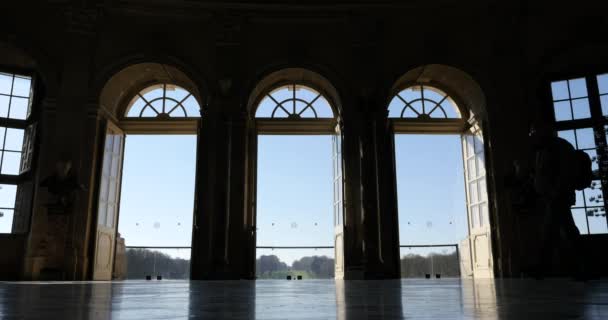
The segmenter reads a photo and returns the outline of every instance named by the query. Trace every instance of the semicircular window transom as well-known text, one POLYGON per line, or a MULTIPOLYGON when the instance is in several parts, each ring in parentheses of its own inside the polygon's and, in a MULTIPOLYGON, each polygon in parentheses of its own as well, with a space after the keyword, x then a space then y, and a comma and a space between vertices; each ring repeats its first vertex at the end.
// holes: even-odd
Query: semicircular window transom
POLYGON ((173 84, 158 84, 146 88, 139 92, 131 101, 127 108, 124 116, 128 118, 154 118, 158 119, 181 118, 191 118, 200 117, 200 107, 197 101, 193 95, 185 89, 173 84))
POLYGON ((389 113, 389 118, 420 119, 461 119, 461 114, 456 104, 451 97, 442 91, 433 87, 422 85, 415 85, 403 90, 393 97, 388 107, 389 113))
POLYGON ((319 92, 309 87, 297 84, 289 84, 277 88, 268 93, 261 101, 258 106, 256 112, 256 118, 283 118, 296 119, 309 118, 313 119, 322 118, 334 118, 334 113, 330 104, 326 98, 319 92))

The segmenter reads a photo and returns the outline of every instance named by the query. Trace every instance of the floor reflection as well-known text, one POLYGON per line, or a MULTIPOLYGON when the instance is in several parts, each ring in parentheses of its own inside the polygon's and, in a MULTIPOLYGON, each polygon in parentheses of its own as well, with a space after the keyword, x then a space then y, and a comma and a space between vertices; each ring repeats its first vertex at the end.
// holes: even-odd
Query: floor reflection
POLYGON ((336 291, 336 319, 399 319, 403 317, 402 296, 402 291, 401 280, 371 281, 341 281, 337 280, 335 283, 336 291))
POLYGON ((514 280, 409 279, 403 280, 365 281, 301 280, 217 281, 149 281, 50 283, 46 282, 12 283, 0 282, 0 319, 204 319, 400 319, 404 318, 445 319, 608 319, 608 282, 601 281, 584 283, 562 280, 514 280))

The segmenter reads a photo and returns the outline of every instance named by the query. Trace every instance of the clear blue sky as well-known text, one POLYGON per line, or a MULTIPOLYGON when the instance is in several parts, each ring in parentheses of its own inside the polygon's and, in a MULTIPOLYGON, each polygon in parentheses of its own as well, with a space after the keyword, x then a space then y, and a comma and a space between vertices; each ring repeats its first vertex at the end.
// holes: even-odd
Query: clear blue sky
MULTIPOLYGON (((400 245, 425 244, 457 244, 468 235, 464 181, 461 139, 460 135, 408 135, 402 134, 395 137, 395 155, 396 161, 400 240, 400 245)), ((402 254, 413 253, 427 253, 431 250, 411 249, 401 249, 402 254)), ((440 248, 433 251, 441 253, 448 248, 440 248)))
MULTIPOLYGON (((257 198, 258 202, 257 213, 257 245, 262 246, 333 246, 333 183, 332 160, 332 137, 328 135, 322 136, 262 136, 258 137, 258 181, 257 198)), ((259 251, 257 255, 273 253, 288 264, 298 258, 308 255, 328 255, 333 258, 333 250, 316 251, 312 250, 277 250, 273 252, 259 251)))
MULTIPOLYGON (((191 246, 194 197, 194 182, 196 151, 196 135, 127 135, 125 149, 119 223, 119 232, 125 239, 126 246, 191 246)), ((189 257, 189 250, 173 250, 166 253, 183 257, 189 257)))
MULTIPOLYGON (((261 246, 333 246, 333 204, 332 136, 261 136, 258 140, 258 222, 257 244, 261 246)), ((195 136, 146 136, 127 135, 119 229, 128 246, 190 246, 192 221, 196 140, 195 136)), ((466 236, 466 211, 464 193, 463 168, 459 136, 427 135, 396 135, 396 149, 400 234, 400 243, 405 244, 457 243, 466 236)), ((275 254, 288 263, 303 256, 314 255, 333 256, 333 250, 259 250, 258 254, 275 254)), ((189 252, 169 253, 186 257, 189 252)))

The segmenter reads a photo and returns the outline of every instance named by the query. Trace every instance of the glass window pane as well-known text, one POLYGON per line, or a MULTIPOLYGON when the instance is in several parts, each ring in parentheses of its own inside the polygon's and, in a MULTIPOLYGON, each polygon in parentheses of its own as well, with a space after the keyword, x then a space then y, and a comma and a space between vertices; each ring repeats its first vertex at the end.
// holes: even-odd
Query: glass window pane
POLYGON ((117 185, 115 179, 111 179, 109 182, 109 186, 108 197, 107 199, 109 204, 113 204, 116 202, 117 198, 117 192, 116 194, 117 189, 117 185))
POLYGON ((576 141, 574 133, 574 130, 565 130, 561 131, 558 131, 558 137, 559 137, 566 140, 574 147, 576 147, 576 141))
POLYGON ((604 95, 600 96, 600 100, 601 104, 602 113, 604 116, 608 116, 608 94, 606 95, 604 95))
POLYGON ((139 98, 134 101, 128 109, 126 117, 139 117, 139 115, 141 111, 145 105, 145 101, 143 99, 139 98))
POLYGON ((9 106, 10 98, 9 96, 1 95, 0 96, 0 117, 6 118, 8 115, 9 106))
POLYGON ((7 150, 17 151, 21 152, 23 147, 23 142, 24 130, 22 129, 18 129, 8 128, 6 131, 6 136, 4 149, 7 150))
POLYGON ((150 107, 151 106, 159 113, 164 113, 165 111, 163 108, 163 101, 161 100, 155 100, 150 103, 150 107))
POLYGON ((599 93, 602 94, 607 94, 608 92, 608 74, 603 74, 597 76, 598 85, 599 93))
POLYGON ((200 108, 198 103, 194 97, 185 89, 175 85, 169 84, 157 84, 149 87, 139 92, 139 95, 132 99, 130 106, 127 108, 126 117, 134 117, 155 118, 159 114, 166 114, 170 117, 200 117, 200 108), (139 98, 140 95, 144 98, 139 98), (166 92, 164 89, 166 85, 166 92))
POLYGON ((477 156, 475 157, 476 161, 476 171, 477 177, 481 176, 485 174, 485 167, 484 158, 479 156, 477 156))
POLYGON ((27 114, 29 105, 29 99, 25 98, 13 97, 11 101, 9 118, 13 119, 17 119, 24 120, 27 118, 27 114))
POLYGON ((419 114, 423 114, 423 105, 421 100, 413 102, 410 104, 411 108, 413 108, 416 112, 418 114, 414 117, 418 117, 419 114))
POLYGON ((596 180, 592 182, 592 186, 591 187, 584 190, 584 194, 587 207, 588 206, 598 206, 603 205, 603 198, 602 189, 601 185, 600 180, 596 180))
POLYGON ((475 228, 479 226, 479 210, 477 205, 472 205, 474 206, 470 206, 470 210, 471 210, 470 214, 472 227, 475 228))
POLYGON ((576 129, 577 145, 578 149, 585 149, 596 148, 593 129, 591 128, 586 128, 582 129, 576 129))
POLYGON ((163 97, 163 92, 162 85, 155 85, 150 87, 143 90, 139 93, 149 102, 152 102, 152 100, 163 97))
POLYGON ((186 111, 188 117, 200 117, 200 108, 198 103, 194 97, 195 96, 189 96, 182 104, 186 111))
POLYGON ((146 107, 143 112, 141 116, 141 117, 152 118, 156 117, 157 115, 157 113, 150 107, 146 107))
POLYGON ((452 99, 448 97, 447 99, 442 102, 440 106, 441 106, 446 113, 448 118, 461 118, 460 110, 458 108, 456 104, 452 99))
POLYGON ((419 114, 415 112, 412 108, 407 107, 403 112, 403 118, 418 118, 419 114))
POLYGON ((573 118, 570 103, 570 101, 562 101, 558 102, 554 102, 555 121, 563 121, 572 120, 573 118))
POLYGON ((116 154, 120 153, 122 147, 123 137, 124 136, 118 135, 114 135, 113 149, 113 153, 116 154))
POLYGON ((99 205, 98 214, 98 225, 105 225, 107 208, 107 203, 104 201, 100 201, 99 205))
POLYGON ((100 191, 99 195, 100 201, 107 202, 108 200, 108 192, 109 180, 107 176, 103 176, 101 182, 100 187, 100 191))
POLYGON ((0 209, 0 234, 7 234, 12 232, 12 226, 13 222, 14 212, 13 210, 5 209, 0 209))
POLYGON ((439 89, 427 86, 422 91, 422 86, 412 86, 402 91, 394 97, 389 105, 389 118, 401 117, 402 113, 404 118, 417 118, 423 114, 431 118, 445 118, 456 119, 461 118, 460 111, 453 99, 452 99, 439 89))
POLYGON ((568 80, 570 91, 570 98, 573 99, 583 97, 587 97, 587 91, 586 82, 585 78, 577 78, 579 79, 568 80))
POLYGON ((482 136, 478 134, 477 134, 475 135, 474 136, 474 141, 475 143, 474 150, 476 154, 482 153, 484 149, 484 145, 482 136))
POLYGON ((551 87, 553 99, 554 101, 558 100, 562 100, 569 99, 568 89, 567 85, 567 81, 560 81, 556 82, 551 82, 551 87))
POLYGON ((473 155, 474 153, 474 144, 475 144, 473 135, 466 135, 466 142, 467 146, 466 150, 467 150, 466 156, 469 157, 473 155))
POLYGON ((589 156, 591 160, 592 164, 592 171, 595 171, 599 170, 599 162, 596 149, 591 149, 593 150, 585 150, 585 151, 589 156))
POLYGON ((478 196, 478 190, 477 183, 475 182, 470 182, 469 185, 469 196, 471 204, 477 203, 479 201, 478 196))
POLYGON ((27 97, 29 98, 30 96, 31 79, 17 76, 14 79, 13 91, 12 94, 16 96, 27 97))
POLYGON ((108 204, 108 207, 106 215, 107 220, 105 225, 110 228, 114 227, 114 217, 116 210, 116 205, 114 204, 108 204))
POLYGON ((475 157, 473 157, 467 160, 467 165, 468 179, 471 180, 475 178, 476 176, 476 171, 475 164, 476 160, 475 157))
POLYGON ((189 92, 182 88, 174 85, 168 85, 170 84, 166 85, 166 97, 171 98, 179 102, 183 100, 189 95, 189 92))
POLYGON ((10 208, 10 209, 14 208, 15 204, 16 194, 17 190, 17 186, 15 185, 1 184, 0 187, 0 208, 10 208))
POLYGON ((286 100, 293 98, 293 93, 292 86, 285 86, 273 90, 270 94, 276 101, 280 103, 286 100))
POLYGON ((573 219, 581 235, 582 234, 588 234, 587 221, 585 209, 571 209, 572 213, 573 219))
POLYGON ((274 108, 274 101, 273 101, 268 97, 264 97, 258 106, 257 110, 256 111, 256 117, 259 118, 270 118, 273 110, 274 108))
POLYGON ((608 226, 606 218, 606 211, 602 208, 593 208, 593 217, 588 212, 588 220, 589 224, 590 234, 603 234, 608 233, 608 226))
POLYGON ((19 174, 21 158, 21 153, 15 152, 7 152, 3 152, 1 172, 2 174, 13 175, 17 175, 19 174))
POLYGON ((12 75, 3 73, 0 73, 0 94, 9 94, 11 93, 13 77, 12 75))
POLYGON ((487 203, 483 203, 480 207, 480 226, 484 226, 489 225, 489 215, 487 205, 487 203))
POLYGON ((317 111, 317 116, 320 118, 333 118, 334 116, 333 111, 329 103, 324 97, 321 97, 317 99, 313 105, 315 108, 316 113, 317 111))
POLYGON ((574 207, 584 207, 585 205, 584 196, 584 192, 582 191, 576 190, 575 193, 575 202, 574 207))
POLYGON ((578 99, 572 100, 572 104, 573 116, 574 119, 582 119, 589 118, 591 117, 588 99, 586 98, 581 98, 583 99, 578 99))
POLYGON ((480 201, 487 201, 487 189, 486 182, 485 178, 483 178, 478 181, 479 191, 479 197, 480 201))
MULTIPOLYGON (((388 109, 389 112, 388 117, 391 118, 400 118, 402 109, 404 107, 404 103, 398 97, 394 97, 389 104, 388 109)), ((260 108, 258 108, 258 113, 260 112, 260 108)))

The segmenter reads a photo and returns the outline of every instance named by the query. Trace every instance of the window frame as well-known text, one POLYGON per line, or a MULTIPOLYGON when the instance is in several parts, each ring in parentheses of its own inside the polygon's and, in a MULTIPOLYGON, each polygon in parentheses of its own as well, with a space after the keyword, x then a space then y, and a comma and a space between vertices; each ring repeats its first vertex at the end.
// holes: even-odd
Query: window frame
POLYGON ((258 135, 298 135, 335 134, 335 130, 336 126, 339 122, 340 114, 337 109, 336 104, 324 90, 314 85, 304 81, 282 81, 270 86, 259 94, 254 101, 253 107, 252 117, 255 121, 256 131, 258 135), (328 103, 333 114, 333 118, 279 118, 255 117, 261 102, 272 92, 280 88, 292 85, 301 86, 309 88, 318 92, 328 103))
POLYGON ((443 87, 428 83, 414 82, 416 83, 408 83, 402 86, 391 95, 386 104, 386 114, 387 118, 393 125, 395 134, 463 134, 470 127, 468 120, 470 116, 470 112, 464 107, 464 102, 451 92, 443 87), (430 87, 441 91, 453 101, 461 116, 460 118, 417 118, 389 117, 389 105, 397 96, 400 93, 415 86, 430 87))
MULTIPOLYGON (((608 231, 608 214, 607 215, 608 203, 606 198, 608 194, 608 151, 606 134, 608 125, 608 115, 603 116, 597 77, 608 72, 601 72, 582 72, 566 74, 550 77, 546 83, 546 96, 545 101, 548 101, 548 107, 553 122, 556 136, 561 131, 583 129, 592 129, 594 138, 595 148, 598 164, 598 173, 593 175, 593 181, 599 180, 602 188, 603 205, 591 205, 587 206, 587 199, 583 199, 583 207, 575 205, 571 206, 571 210, 584 209, 585 213, 585 220, 587 229, 580 234, 584 236, 603 235, 608 234, 608 232, 602 233, 591 233, 589 218, 586 210, 602 207, 604 208, 606 227, 608 231), (585 80, 590 118, 574 119, 574 114, 573 119, 557 121, 554 103, 561 100, 553 100, 552 84, 556 82, 573 80, 582 78, 585 80)), ((572 97, 569 97, 566 101, 572 101, 572 97)))
MULTIPOLYGON (((0 184, 16 186, 15 202, 12 209, 13 213, 13 218, 11 224, 11 232, 0 234, 4 236, 11 235, 26 234, 30 228, 30 220, 32 212, 34 174, 37 163, 38 143, 37 139, 38 123, 38 115, 39 95, 35 93, 40 91, 37 77, 35 71, 27 69, 9 67, 0 65, 0 73, 8 74, 13 76, 26 77, 30 77, 30 94, 28 98, 28 108, 25 119, 12 119, 8 117, 0 117, 0 127, 8 129, 16 129, 23 130, 23 139, 20 153, 19 168, 18 173, 13 175, 0 173, 0 184), (16 218, 20 214, 27 215, 20 224, 16 226, 16 218), (23 161, 27 159, 28 165, 24 167, 23 161), (19 213, 20 210, 23 210, 27 212, 19 213)), ((9 210, 7 207, 1 210, 9 210)))
POLYGON ((125 134, 196 134, 198 129, 198 123, 202 117, 202 112, 203 108, 199 98, 189 90, 177 83, 173 82, 154 82, 133 88, 123 101, 123 105, 119 110, 116 123, 123 130, 125 134), (127 117, 127 113, 134 102, 141 98, 140 93, 145 89, 159 85, 174 85, 188 92, 188 94, 194 98, 199 107, 200 115, 196 117, 169 117, 163 118, 153 117, 127 117))

